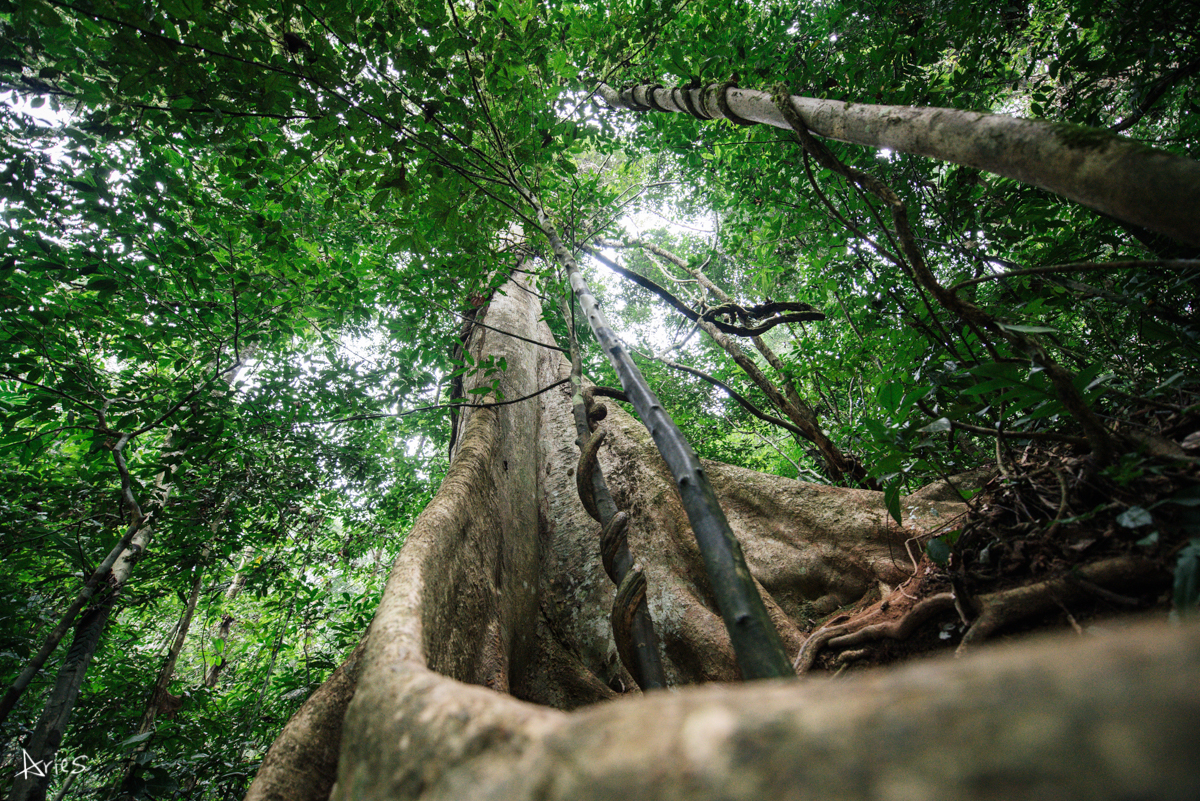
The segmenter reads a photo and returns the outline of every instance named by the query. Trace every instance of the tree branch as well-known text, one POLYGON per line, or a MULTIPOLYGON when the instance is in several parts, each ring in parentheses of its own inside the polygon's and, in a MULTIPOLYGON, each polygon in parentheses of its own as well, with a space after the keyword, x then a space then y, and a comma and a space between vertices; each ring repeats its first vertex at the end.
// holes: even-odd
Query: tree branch
POLYGON ((383 413, 359 415, 322 421, 301 421, 302 423, 316 425, 328 425, 365 420, 403 417, 420 412, 444 409, 485 408, 504 406, 517 403, 540 395, 554 388, 570 381, 570 378, 565 378, 551 384, 528 395, 510 400, 480 403, 460 403, 440 404, 416 408, 396 413, 383 413))
POLYGON ((1156 267, 1170 269, 1189 269, 1200 268, 1200 260, 1128 260, 1105 263, 1084 262, 1060 264, 1010 270, 1003 273, 998 273, 962 281, 951 286, 948 291, 955 293, 964 288, 986 282, 1020 276, 1068 272, 1078 272, 1156 267))
MULTIPOLYGON (((835 101, 792 95, 791 104, 814 133, 840 141, 918 155, 980 169, 1040 187, 1118 218, 1171 236, 1189 244, 1200 245, 1200 195, 1194 189, 1200 182, 1200 162, 1133 142, 1105 130, 945 108, 921 108, 835 101)), ((725 84, 674 90, 643 84, 618 91, 604 84, 599 91, 610 106, 640 111, 657 109, 690 114, 689 105, 702 110, 710 118, 720 117, 744 123, 759 123, 785 129, 790 127, 768 93, 725 84), (690 101, 686 106, 676 95, 687 92, 690 101)))
POLYGON ((806 304, 798 303, 777 303, 767 304, 748 310, 736 307, 744 312, 757 310, 786 308, 790 310, 800 308, 808 310, 770 318, 765 324, 751 328, 733 325, 714 319, 714 315, 728 310, 723 307, 700 314, 679 300, 671 293, 651 280, 626 269, 593 248, 585 246, 582 250, 595 258, 623 277, 655 293, 690 320, 697 321, 702 319, 711 323, 724 333, 744 337, 757 336, 783 323, 815 321, 825 319, 825 315, 806 304))

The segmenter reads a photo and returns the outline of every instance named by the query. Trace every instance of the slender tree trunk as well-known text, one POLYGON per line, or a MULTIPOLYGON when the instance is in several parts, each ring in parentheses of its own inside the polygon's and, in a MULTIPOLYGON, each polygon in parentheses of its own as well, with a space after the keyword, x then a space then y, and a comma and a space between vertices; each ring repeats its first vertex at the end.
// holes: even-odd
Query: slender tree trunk
POLYGON ((716 602, 733 647, 742 677, 746 680, 776 678, 792 674, 783 643, 745 561, 745 555, 698 456, 666 411, 610 326, 605 315, 587 285, 571 253, 566 249, 540 202, 529 192, 523 194, 533 209, 556 258, 569 277, 570 285, 598 342, 616 372, 625 393, 654 440, 661 457, 668 466, 696 540, 716 602))
POLYGON ((0 701, 0 725, 5 721, 19 699, 50 656, 54 653, 65 634, 70 631, 79 613, 94 596, 97 589, 112 573, 113 566, 130 545, 142 524, 140 520, 129 525, 123 536, 80 589, 75 599, 61 617, 57 625, 50 633, 39 650, 26 664, 0 701))
MULTIPOLYGON (((94 595, 97 587, 104 581, 117 592, 126 583, 135 563, 151 541, 154 518, 165 509, 172 484, 167 473, 162 471, 155 478, 151 502, 143 508, 129 495, 132 519, 124 535, 80 590, 75 599, 37 653, 28 663, 0 702, 0 723, 4 720, 33 678, 56 648, 77 615, 94 595)), ((169 429, 161 449, 163 456, 171 456, 172 435, 169 429)), ((118 461, 118 472, 124 470, 122 461, 118 461)))
MULTIPOLYGON (((75 628, 72 644, 58 673, 55 685, 45 704, 32 736, 24 748, 33 760, 52 763, 60 745, 87 671, 119 594, 115 591, 79 618, 75 628)), ((37 776, 32 773, 25 776, 18 774, 7 801, 45 801, 53 770, 46 770, 44 776, 37 776)))
MULTIPOLYGON (((106 598, 83 615, 75 629, 71 647, 59 671, 55 687, 47 701, 25 749, 33 759, 52 762, 60 745, 89 665, 98 645, 108 619, 122 587, 126 584, 139 558, 151 541, 154 525, 146 524, 139 527, 130 542, 114 563, 110 576, 111 592, 106 598)), ((44 801, 49 779, 30 777, 15 784, 8 801, 44 801)), ((164 509, 170 489, 169 481, 163 473, 157 477, 154 503, 156 508, 164 509)), ((169 449, 170 438, 163 450, 169 449)))
POLYGON ((229 605, 240 593, 246 582, 244 570, 247 559, 243 558, 241 563, 224 595, 222 618, 215 631, 214 638, 223 642, 223 647, 215 662, 205 671, 204 685, 209 688, 215 687, 221 674, 228 663, 226 656, 229 636, 236 619, 228 609, 229 605))
MULTIPOLYGON (((160 669, 146 702, 144 711, 135 734, 142 734, 151 731, 160 713, 165 709, 170 709, 172 703, 169 692, 169 686, 174 674, 175 667, 188 635, 203 583, 204 571, 200 564, 193 568, 196 574, 184 609, 175 629, 175 634, 163 665, 160 669)), ((121 791, 130 792, 129 783, 136 765, 135 757, 147 748, 150 741, 145 739, 126 760, 124 769, 112 787, 114 796, 121 791)), ((125 798, 133 798, 128 793, 125 798)))
POLYGON ((176 665, 188 635, 204 580, 204 568, 198 564, 194 569, 196 573, 186 605, 178 623, 175 636, 147 701, 145 710, 137 728, 137 734, 145 733, 151 729, 168 699, 169 694, 168 689, 173 678, 176 665))

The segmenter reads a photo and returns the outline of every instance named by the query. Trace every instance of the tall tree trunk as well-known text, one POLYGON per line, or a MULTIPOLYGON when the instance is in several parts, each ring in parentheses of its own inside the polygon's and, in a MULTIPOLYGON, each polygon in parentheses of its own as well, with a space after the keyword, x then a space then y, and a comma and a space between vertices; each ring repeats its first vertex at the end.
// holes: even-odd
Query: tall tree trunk
MULTIPOLYGON (((153 523, 139 526, 129 544, 115 561, 109 579, 112 589, 106 598, 94 606, 79 619, 67 657, 60 667, 54 689, 46 702, 33 732, 24 748, 36 761, 53 762, 70 718, 89 665, 98 645, 108 619, 121 590, 128 580, 137 562, 152 539, 153 523)), ((15 783, 8 801, 44 801, 49 781, 49 776, 42 778, 34 777, 15 783)), ((155 508, 164 509, 171 486, 163 473, 156 479, 155 508)), ((170 447, 169 436, 164 451, 170 447)))
MULTIPOLYGON (((516 702, 511 696, 567 710, 632 693, 634 683, 619 663, 608 620, 614 589, 601 564, 595 525, 582 507, 575 488, 576 448, 570 389, 557 387, 526 400, 495 408, 465 408, 450 472, 407 538, 365 642, 348 663, 304 705, 272 746, 248 799, 323 799, 333 780, 329 749, 341 742, 339 793, 382 798, 419 798, 449 773, 467 733, 517 748, 537 721, 557 719, 549 708, 516 702), (502 691, 477 695, 460 681, 502 691), (351 694, 355 698, 342 726, 342 713, 351 694), (437 722, 420 723, 427 712, 437 722)), ((798 482, 704 461, 789 657, 799 652, 809 616, 825 614, 884 584, 895 586, 910 573, 903 541, 961 509, 957 504, 915 504, 908 528, 891 528, 879 493, 798 482)), ((610 408, 600 460, 615 499, 632 517, 630 545, 647 575, 648 596, 669 684, 737 680, 739 671, 672 477, 643 426, 618 408, 610 408)), ((551 345, 536 299, 511 284, 487 306, 483 320, 495 330, 475 328, 468 343, 474 357, 504 356, 509 366, 501 381, 505 398, 521 398, 569 376, 569 365, 559 352, 502 335, 505 330, 551 345)))
MULTIPOLYGON (((0 723, 4 720, 33 678, 56 648, 77 615, 92 597, 100 584, 107 583, 114 592, 118 592, 128 579, 136 563, 152 539, 154 521, 166 507, 171 489, 171 480, 167 472, 160 472, 155 478, 150 500, 145 504, 138 504, 129 485, 124 488, 131 518, 124 535, 81 588, 76 597, 36 654, 29 660, 0 703, 0 723)), ((173 438, 169 429, 161 448, 164 457, 180 453, 171 451, 173 438)), ((121 453, 115 453, 123 480, 128 485, 128 477, 121 453)))
POLYGON ((127 526, 125 533, 80 589, 75 598, 60 618, 54 629, 49 633, 39 650, 28 661, 18 676, 7 689, 0 703, 0 725, 4 722, 30 683, 54 652, 65 635, 73 626, 78 615, 91 600, 100 586, 109 578, 117 561, 131 545, 142 525, 142 519, 127 526))
MULTIPOLYGON (((595 547, 596 528, 579 503, 572 474, 576 461, 570 391, 559 387, 499 408, 466 408, 449 474, 405 541, 368 634, 350 659, 302 706, 270 749, 247 799, 324 800, 333 788, 333 799, 631 799, 877 799, 882 797, 1119 799, 1133 796, 1185 800, 1194 789, 1200 746, 1191 733, 1200 710, 1200 629, 1151 629, 1070 643, 1057 640, 838 681, 789 681, 654 692, 578 709, 619 695, 608 684, 621 673, 606 617, 613 595, 595 547)), ((706 461, 708 471, 790 654, 799 651, 807 619, 910 576, 904 543, 962 507, 911 497, 904 530, 889 528, 880 493, 803 484, 706 461)), ((672 479, 641 424, 614 407, 600 458, 614 497, 634 517, 632 546, 649 578, 649 604, 662 638, 662 660, 672 683, 736 680, 736 666, 672 479)), ((509 366, 502 380, 505 397, 517 399, 566 377, 570 369, 560 354, 478 328, 468 342, 473 355, 504 354, 509 366)), ((511 286, 485 310, 489 326, 550 343, 532 296, 511 286)))

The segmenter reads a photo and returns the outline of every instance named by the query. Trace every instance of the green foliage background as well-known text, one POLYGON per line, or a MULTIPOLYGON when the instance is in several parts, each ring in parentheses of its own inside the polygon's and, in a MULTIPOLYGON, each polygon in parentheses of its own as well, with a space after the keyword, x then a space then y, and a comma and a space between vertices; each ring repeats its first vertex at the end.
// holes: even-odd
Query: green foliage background
MULTIPOLYGON (((889 486, 910 488, 990 459, 991 440, 949 431, 949 422, 1073 435, 1076 426, 1027 356, 992 346, 932 304, 885 256, 877 208, 823 170, 809 182, 799 148, 777 130, 603 109, 590 95, 598 82, 726 80, 857 102, 974 108, 1109 128, 1179 154, 1200 157, 1200 7, 1188 2, 1044 0, 988 10, 967 2, 610 2, 401 0, 380 2, 0 1, 0 555, 0 676, 15 675, 129 521, 112 442, 127 433, 131 492, 145 504, 162 476, 173 485, 151 548, 122 594, 67 734, 66 753, 88 757, 74 795, 101 798, 138 746, 137 791, 146 797, 237 798, 283 722, 348 653, 368 622, 390 563, 444 471, 449 427, 446 412, 402 413, 449 400, 453 378, 475 367, 453 359, 462 318, 500 283, 521 237, 544 250, 514 184, 534 189, 574 245, 632 229, 691 261, 743 304, 798 299, 825 311, 826 321, 773 330, 767 338, 832 439, 889 486), (183 705, 148 741, 130 741, 197 570, 203 573, 200 605, 171 687, 183 705), (216 687, 204 687, 203 674, 219 658, 228 662, 216 687), (227 638, 216 637, 223 615, 235 619, 227 638)), ((1004 322, 1040 333, 1101 415, 1153 429, 1153 411, 1194 404, 1200 312, 1196 271, 1135 268, 986 280, 965 293, 1004 322)), ((1008 269, 1074 262, 1196 257, 1195 252, 1032 188, 972 170, 834 144, 841 159, 883 177, 906 199, 935 274, 946 285, 1008 269)), ((643 359, 643 369, 702 456, 786 475, 824 481, 811 449, 762 423, 707 383, 643 359)), ((686 332, 654 297, 591 266, 598 293, 639 351, 659 351, 686 332)), ((697 335, 675 357, 734 386, 763 409, 770 404, 717 348, 697 335)), ((3 726, 5 775, 50 686, 65 645, 3 726)), ((553 331, 565 343, 561 276, 539 253, 531 262, 553 331)), ((663 283, 669 279, 650 258, 622 250, 626 266, 663 283)), ((585 368, 597 382, 616 384, 607 363, 592 349, 585 368)))

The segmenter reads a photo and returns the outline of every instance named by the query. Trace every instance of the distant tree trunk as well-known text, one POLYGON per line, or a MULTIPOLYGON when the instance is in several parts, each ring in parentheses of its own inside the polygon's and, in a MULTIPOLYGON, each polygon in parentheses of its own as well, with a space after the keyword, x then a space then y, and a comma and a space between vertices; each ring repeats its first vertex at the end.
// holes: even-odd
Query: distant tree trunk
MULTIPOLYGON (((136 564, 152 540, 154 525, 153 515, 147 513, 150 522, 138 526, 129 544, 115 561, 108 579, 110 594, 85 614, 76 627, 71 647, 56 680, 55 690, 47 702, 25 749, 35 760, 53 761, 74 706, 89 663, 94 654, 114 603, 131 575, 136 564)), ((15 784, 8 801, 43 800, 50 777, 35 781, 15 784)), ((164 509, 171 490, 171 483, 166 473, 160 473, 156 478, 151 504, 156 511, 164 509)), ((169 455, 173 439, 169 433, 162 447, 164 455, 169 455)))
MULTIPOLYGON (((48 636, 38 653, 27 663, 22 672, 10 687, 0 705, 0 722, 8 714, 33 677, 43 667, 46 660, 54 651, 76 616, 93 596, 98 585, 105 584, 114 592, 119 591, 127 581, 140 557, 152 540, 155 519, 165 509, 171 490, 171 480, 168 473, 162 472, 155 477, 154 486, 149 502, 131 513, 134 519, 129 523, 125 534, 81 588, 56 627, 48 636)), ((173 438, 169 430, 161 448, 163 457, 177 454, 171 450, 173 438)))
POLYGON ((221 621, 217 624, 214 635, 214 639, 220 640, 223 644, 221 652, 214 663, 207 669, 204 679, 204 685, 209 688, 216 687, 219 677, 228 663, 226 656, 229 636, 236 619, 228 609, 229 605, 238 596, 245 585, 246 579, 244 570, 247 559, 243 559, 240 565, 224 595, 221 621))
MULTIPOLYGON (((155 477, 149 503, 145 503, 135 516, 133 534, 125 548, 120 551, 107 578, 111 588, 108 596, 84 615, 76 626, 72 645, 56 679, 55 690, 48 699, 33 733, 24 747, 31 758, 40 761, 53 761, 72 713, 89 664, 95 652, 116 599, 132 574, 134 568, 152 541, 155 519, 151 509, 160 512, 165 509, 172 487, 172 475, 164 470, 155 477)), ((46 794, 49 776, 43 778, 31 776, 14 785, 8 801, 43 800, 46 794)), ((220 374, 226 375, 252 359, 258 347, 250 345, 241 349, 241 359, 220 374)), ((167 434, 161 447, 162 457, 179 456, 183 451, 174 449, 172 429, 167 434)))
POLYGON ((196 574, 185 607, 177 625, 176 632, 164 662, 158 674, 137 729, 138 734, 149 731, 164 708, 170 709, 172 704, 168 690, 173 677, 176 665, 188 635, 204 580, 204 568, 198 564, 194 569, 196 574))
MULTIPOLYGON (((173 715, 182 699, 170 695, 169 689, 177 662, 187 638, 203 584, 204 570, 200 564, 193 567, 195 574, 190 593, 177 625, 166 657, 147 698, 143 713, 135 734, 143 734, 151 730, 160 714, 173 715)), ((148 747, 150 740, 143 740, 126 760, 124 769, 114 784, 114 795, 124 791, 123 798, 133 798, 131 782, 136 770, 136 756, 148 747)))

